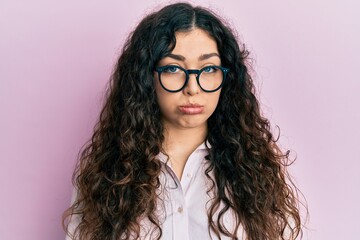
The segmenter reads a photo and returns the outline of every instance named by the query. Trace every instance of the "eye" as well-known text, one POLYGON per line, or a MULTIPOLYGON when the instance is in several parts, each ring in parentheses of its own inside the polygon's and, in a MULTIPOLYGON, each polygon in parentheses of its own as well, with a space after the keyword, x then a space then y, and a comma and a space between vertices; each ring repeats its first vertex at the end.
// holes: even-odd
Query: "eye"
POLYGON ((203 72, 208 73, 212 73, 217 71, 217 68, 213 66, 208 66, 203 68, 203 72))
POLYGON ((177 66, 176 66, 166 66, 163 71, 163 72, 170 73, 175 73, 180 70, 179 69, 177 66))

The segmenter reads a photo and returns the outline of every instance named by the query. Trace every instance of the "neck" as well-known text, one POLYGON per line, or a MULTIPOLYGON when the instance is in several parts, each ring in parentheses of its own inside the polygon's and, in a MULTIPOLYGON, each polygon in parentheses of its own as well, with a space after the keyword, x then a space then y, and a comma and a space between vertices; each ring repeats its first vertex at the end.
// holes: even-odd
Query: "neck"
POLYGON ((205 141, 207 134, 208 129, 207 128, 207 124, 206 124, 193 128, 180 128, 170 127, 165 125, 164 140, 163 147, 162 145, 164 151, 170 155, 173 151, 177 152, 177 149, 181 149, 190 151, 194 151, 199 145, 205 141))

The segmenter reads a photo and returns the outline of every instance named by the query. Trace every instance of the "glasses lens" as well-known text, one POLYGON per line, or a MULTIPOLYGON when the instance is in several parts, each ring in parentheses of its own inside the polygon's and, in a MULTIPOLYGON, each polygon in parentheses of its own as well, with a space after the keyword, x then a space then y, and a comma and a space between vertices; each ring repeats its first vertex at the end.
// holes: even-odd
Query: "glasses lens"
POLYGON ((219 88, 223 81, 224 76, 223 71, 219 68, 215 66, 210 66, 202 69, 202 71, 199 77, 199 82, 202 88, 207 91, 212 91, 218 88, 219 88))
POLYGON ((180 89, 184 86, 186 79, 186 74, 183 70, 176 66, 166 66, 161 73, 161 75, 160 79, 162 84, 165 89, 172 91, 176 91, 180 89))

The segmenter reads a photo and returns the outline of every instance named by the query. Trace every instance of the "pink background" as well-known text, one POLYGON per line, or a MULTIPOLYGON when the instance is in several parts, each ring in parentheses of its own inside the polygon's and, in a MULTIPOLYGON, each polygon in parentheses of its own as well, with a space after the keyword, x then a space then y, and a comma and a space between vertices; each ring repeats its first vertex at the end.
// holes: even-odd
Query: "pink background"
MULTIPOLYGON (((125 38, 144 14, 161 6, 164 1, 84 1, 32 1, 0 0, 0 205, 0 239, 60 240, 64 238, 60 223, 60 215, 69 204, 72 186, 70 180, 79 149, 90 136, 99 111, 105 87, 113 65, 125 38)), ((282 147, 296 150, 297 162, 289 169, 307 199, 311 216, 304 239, 334 240, 339 239, 358 239, 358 228, 360 224, 360 148, 359 144, 360 100, 359 72, 360 68, 360 1, 316 1, 312 0, 290 1, 281 0, 263 1, 192 1, 212 8, 230 21, 250 50, 264 112, 271 122, 280 126, 282 147)))

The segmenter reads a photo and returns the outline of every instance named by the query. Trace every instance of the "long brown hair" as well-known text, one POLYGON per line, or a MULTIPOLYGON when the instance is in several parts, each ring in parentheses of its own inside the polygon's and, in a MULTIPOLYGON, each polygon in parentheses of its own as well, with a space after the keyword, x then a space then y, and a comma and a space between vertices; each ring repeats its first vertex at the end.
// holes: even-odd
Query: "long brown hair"
POLYGON ((158 201, 157 190, 160 186, 161 163, 157 157, 164 139, 159 109, 153 83, 153 71, 158 61, 172 51, 176 43, 175 32, 192 30, 193 26, 205 30, 216 40, 221 59, 222 65, 231 69, 223 86, 218 106, 208 121, 208 140, 212 147, 207 158, 209 165, 205 173, 213 184, 209 191, 215 191, 215 198, 208 211, 209 227, 220 239, 220 233, 237 240, 236 232, 231 232, 223 226, 220 219, 225 212, 231 210, 236 213, 237 227, 243 226, 248 240, 297 238, 302 236, 302 224, 299 212, 298 190, 291 180, 286 169, 289 163, 289 152, 282 153, 270 129, 270 122, 261 115, 258 101, 255 96, 254 84, 247 67, 248 51, 238 41, 231 29, 214 13, 201 7, 194 7, 186 3, 177 3, 165 7, 160 10, 145 17, 130 35, 124 46, 113 73, 107 93, 105 103, 91 139, 85 144, 72 180, 77 192, 77 198, 71 207, 65 211, 63 218, 65 227, 70 216, 78 216, 80 222, 75 230, 76 239, 127 239, 139 237, 140 227, 139 219, 146 217, 154 226, 160 239, 162 232, 156 211, 158 201), (220 207, 220 203, 224 203, 216 222, 212 217, 220 207))

